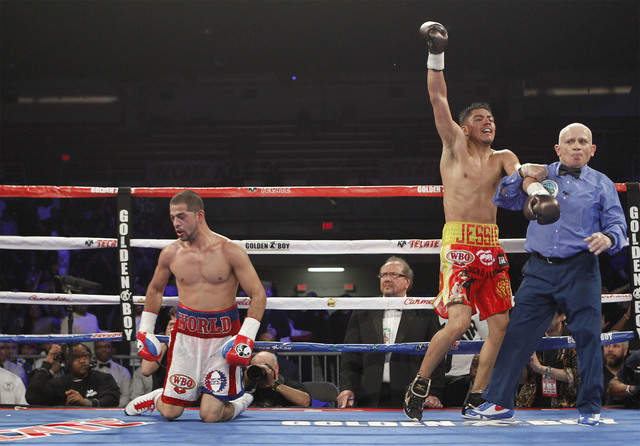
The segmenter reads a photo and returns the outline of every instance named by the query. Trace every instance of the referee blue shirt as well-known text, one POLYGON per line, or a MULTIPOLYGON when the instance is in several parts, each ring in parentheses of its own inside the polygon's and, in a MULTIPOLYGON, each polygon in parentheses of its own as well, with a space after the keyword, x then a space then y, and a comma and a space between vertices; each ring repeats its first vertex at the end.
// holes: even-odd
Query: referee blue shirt
MULTIPOLYGON (((560 161, 547 166, 548 177, 541 183, 558 200, 561 212, 561 218, 553 224, 540 225, 534 220, 528 224, 525 246, 527 252, 536 252, 545 257, 567 258, 587 249, 587 244, 583 239, 597 232, 612 235, 614 242, 607 252, 614 253, 625 247, 627 226, 624 213, 614 184, 607 176, 585 165, 581 169, 580 178, 575 178, 570 175, 558 176, 560 161)), ((494 196, 493 203, 500 207, 512 210, 522 210, 528 195, 522 188, 523 179, 516 172, 503 178, 494 196)))

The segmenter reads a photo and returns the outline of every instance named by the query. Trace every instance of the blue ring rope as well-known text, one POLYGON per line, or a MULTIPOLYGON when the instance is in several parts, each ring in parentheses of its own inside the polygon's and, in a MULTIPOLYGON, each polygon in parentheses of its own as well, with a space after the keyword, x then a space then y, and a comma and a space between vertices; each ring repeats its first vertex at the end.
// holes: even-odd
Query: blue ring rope
MULTIPOLYGON (((283 353, 292 352, 301 352, 324 353, 340 352, 361 353, 367 352, 384 353, 396 353, 420 355, 425 353, 429 342, 417 343, 387 344, 330 344, 299 342, 271 342, 257 341, 254 350, 266 350, 283 353)), ((0 334, 0 342, 29 343, 50 343, 113 341, 122 341, 122 334, 118 332, 112 333, 72 334, 28 335, 12 335, 0 334)), ((548 350, 570 348, 575 347, 575 342, 571 336, 563 337, 546 337, 541 340, 536 350, 548 350)), ((484 341, 480 340, 460 341, 455 343, 449 354, 478 354, 484 341)), ((624 342, 634 338, 634 333, 630 331, 625 332, 601 333, 601 340, 602 345, 624 342)), ((169 341, 169 336, 157 335, 158 340, 165 343, 169 341)))

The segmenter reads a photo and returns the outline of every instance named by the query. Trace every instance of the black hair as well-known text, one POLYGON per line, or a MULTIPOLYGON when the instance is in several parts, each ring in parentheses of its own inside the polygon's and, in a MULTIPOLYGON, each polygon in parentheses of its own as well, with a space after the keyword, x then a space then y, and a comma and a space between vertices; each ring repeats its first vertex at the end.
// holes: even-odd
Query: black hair
POLYGON ((462 110, 459 115, 459 125, 464 125, 464 123, 471 114, 472 111, 478 109, 484 109, 488 110, 490 114, 493 114, 489 103, 485 102, 474 102, 462 110))

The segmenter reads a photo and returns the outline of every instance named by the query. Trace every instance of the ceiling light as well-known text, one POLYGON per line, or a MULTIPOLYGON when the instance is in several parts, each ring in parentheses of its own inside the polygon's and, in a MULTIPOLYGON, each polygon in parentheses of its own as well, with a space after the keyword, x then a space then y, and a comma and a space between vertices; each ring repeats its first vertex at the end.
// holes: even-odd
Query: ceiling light
POLYGON ((343 267, 311 267, 306 270, 309 272, 344 272, 345 268, 343 267))

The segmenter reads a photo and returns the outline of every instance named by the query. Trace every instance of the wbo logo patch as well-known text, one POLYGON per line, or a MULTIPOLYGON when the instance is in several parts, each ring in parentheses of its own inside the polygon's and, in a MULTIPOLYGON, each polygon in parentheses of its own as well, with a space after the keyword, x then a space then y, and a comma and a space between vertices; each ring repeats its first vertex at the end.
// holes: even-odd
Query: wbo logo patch
POLYGON ((556 197, 558 193, 559 189, 558 184, 554 181, 548 179, 544 179, 541 183, 546 190, 554 197, 556 197))

